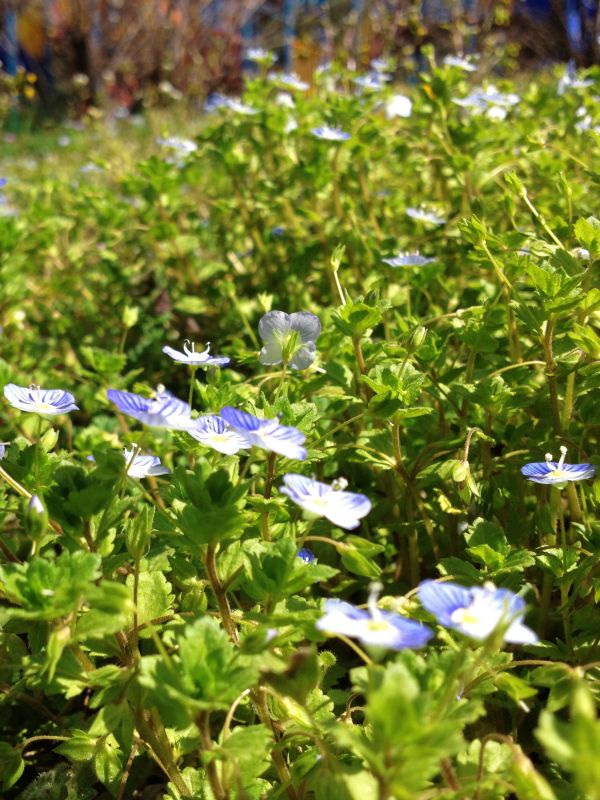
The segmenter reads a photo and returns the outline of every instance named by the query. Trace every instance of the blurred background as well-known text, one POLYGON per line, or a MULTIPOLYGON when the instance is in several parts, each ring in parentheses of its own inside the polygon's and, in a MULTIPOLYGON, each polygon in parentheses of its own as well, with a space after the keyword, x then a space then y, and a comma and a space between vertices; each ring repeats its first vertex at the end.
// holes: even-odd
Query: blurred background
POLYGON ((28 75, 29 93, 50 112, 70 106, 75 115, 96 104, 135 113, 152 91, 203 99, 213 91, 240 92, 245 71, 255 68, 245 57, 249 49, 259 47, 274 51, 278 66, 309 81, 316 67, 335 58, 351 68, 369 67, 371 60, 384 54, 393 57, 401 77, 410 81, 410 73, 419 69, 422 48, 433 43, 437 54, 478 54, 486 71, 505 74, 570 59, 578 66, 589 66, 600 61, 600 14, 597 0, 361 0, 0 0, 0 59, 5 80, 28 75))

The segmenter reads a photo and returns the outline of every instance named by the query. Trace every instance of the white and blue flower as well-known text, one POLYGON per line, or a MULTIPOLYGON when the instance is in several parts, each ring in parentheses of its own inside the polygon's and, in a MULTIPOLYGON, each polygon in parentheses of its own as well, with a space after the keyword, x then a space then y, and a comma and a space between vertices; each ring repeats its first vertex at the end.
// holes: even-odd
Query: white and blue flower
POLYGON ((176 430, 187 430, 193 423, 190 406, 167 392, 163 386, 159 386, 151 399, 137 394, 111 388, 107 392, 107 396, 117 407, 119 411, 147 425, 176 430))
POLYGON ((301 80, 297 74, 292 72, 290 73, 276 73, 269 76, 273 82, 290 90, 297 91, 306 91, 310 88, 309 84, 301 80))
POLYGON ((306 460, 307 450, 302 446, 306 438, 304 434, 294 427, 280 425, 278 418, 270 419, 261 419, 250 414, 231 407, 225 407, 221 410, 220 415, 230 427, 244 437, 249 446, 255 446, 266 451, 276 453, 289 459, 306 460))
POLYGON ((160 457, 144 454, 142 454, 137 446, 133 445, 131 449, 124 448, 123 455, 127 468, 127 476, 139 479, 169 474, 171 469, 161 464, 160 457))
POLYGON ((270 66, 275 62, 276 58, 274 53, 265 49, 256 47, 258 48, 249 48, 246 53, 246 59, 261 65, 270 66))
POLYGON ((316 627, 323 632, 357 639, 366 646, 400 650, 408 648, 418 648, 424 646, 433 635, 433 631, 427 626, 397 614, 380 610, 377 606, 377 596, 381 585, 376 584, 372 587, 367 610, 360 609, 344 601, 332 598, 325 601, 325 615, 316 622, 316 627))
POLYGON ((345 529, 353 529, 359 526, 360 520, 371 511, 371 502, 365 495, 344 491, 347 484, 344 480, 339 480, 330 485, 299 474, 289 473, 283 476, 284 486, 279 489, 303 509, 305 518, 310 519, 324 517, 335 525, 345 529))
POLYGON ((445 223, 446 219, 433 211, 423 206, 419 207, 408 207, 406 210, 406 214, 412 219, 419 222, 435 225, 441 225, 445 223))
POLYGON ((380 91, 385 88, 388 76, 377 71, 354 77, 352 80, 358 87, 364 91, 373 91, 375 92, 380 91))
POLYGON ((561 456, 559 462, 553 462, 551 454, 547 453, 545 462, 536 462, 527 464, 521 468, 521 472, 529 481, 541 484, 552 485, 564 485, 568 482, 588 479, 594 477, 596 472, 595 466, 589 463, 577 464, 565 464, 567 447, 560 446, 561 456))
POLYGON ((506 589, 498 589, 491 583, 481 587, 467 588, 455 583, 428 580, 421 583, 418 589, 419 600, 425 609, 434 616, 442 626, 456 630, 466 636, 479 641, 487 639, 500 628, 504 628, 503 637, 506 642, 518 644, 534 644, 539 640, 534 631, 523 624, 525 605, 523 598, 506 589))
POLYGON ((284 362, 294 369, 301 370, 308 368, 315 359, 316 351, 316 340, 321 332, 321 323, 317 316, 309 312, 295 312, 291 314, 274 310, 263 315, 259 322, 258 331, 264 345, 259 355, 259 362, 264 365, 274 365, 284 362))
POLYGON ((233 455, 244 449, 248 449, 252 446, 243 435, 230 427, 222 418, 216 415, 206 415, 197 418, 187 430, 191 436, 203 445, 227 455, 233 455))
POLYGON ((311 129, 311 133, 317 138, 322 140, 334 142, 341 142, 349 140, 352 135, 344 131, 341 128, 325 125, 323 126, 311 129))
POLYGON ((383 260, 383 262, 395 268, 400 267, 421 267, 436 260, 433 258, 423 256, 417 252, 404 252, 395 257, 381 259, 383 260))
POLYGON ((464 57, 451 55, 446 55, 443 60, 443 64, 446 66, 458 68, 466 72, 475 72, 478 66, 471 61, 464 57))
POLYGON ((75 403, 75 397, 65 390, 57 389, 43 389, 34 384, 27 387, 21 387, 11 383, 4 386, 4 396, 14 408, 44 416, 54 416, 71 412, 79 408, 75 403))
POLYGON ((193 367, 201 367, 216 366, 221 367, 227 365, 231 359, 225 356, 210 356, 210 342, 207 342, 205 350, 200 352, 195 350, 195 344, 186 339, 183 346, 183 351, 177 351, 169 346, 165 346, 161 349, 165 354, 171 357, 175 362, 193 367))

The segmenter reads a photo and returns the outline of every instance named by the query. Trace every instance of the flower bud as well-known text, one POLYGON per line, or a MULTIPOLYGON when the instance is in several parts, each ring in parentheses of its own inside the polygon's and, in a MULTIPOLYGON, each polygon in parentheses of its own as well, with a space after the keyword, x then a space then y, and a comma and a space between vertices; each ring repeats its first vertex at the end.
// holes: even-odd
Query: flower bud
POLYGON ((48 515, 47 511, 39 497, 34 494, 30 499, 27 505, 25 513, 25 525, 27 533, 32 540, 37 542, 41 540, 46 532, 48 524, 48 515))
POLYGON ((426 327, 418 324, 412 331, 407 342, 407 348, 410 353, 415 353, 425 341, 428 331, 426 327))

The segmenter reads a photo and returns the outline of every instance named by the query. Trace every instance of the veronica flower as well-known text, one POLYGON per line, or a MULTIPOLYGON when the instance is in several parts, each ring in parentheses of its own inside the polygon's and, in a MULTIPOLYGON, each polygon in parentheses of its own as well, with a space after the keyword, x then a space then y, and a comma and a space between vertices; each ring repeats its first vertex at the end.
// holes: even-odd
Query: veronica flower
POLYGON ((292 72, 293 73, 288 73, 276 74, 269 76, 272 81, 284 86, 289 89, 299 91, 305 91, 309 89, 310 85, 300 79, 298 75, 292 72))
POLYGON ((423 266, 434 261, 434 258, 425 257, 416 252, 404 252, 395 257, 382 259, 384 262, 393 267, 404 267, 423 266))
POLYGON ((374 72, 359 76, 352 78, 352 81, 363 90, 378 91, 382 90, 385 87, 388 76, 378 72, 374 72))
POLYGON ((117 407, 123 413, 147 425, 176 430, 187 430, 193 423, 190 406, 167 392, 163 386, 158 386, 153 397, 148 398, 129 392, 113 389, 107 390, 107 396, 117 407))
POLYGON ((387 58, 378 58, 371 60, 370 65, 373 70, 378 73, 386 73, 390 69, 394 67, 387 58))
POLYGON ((221 416, 233 430, 241 434, 249 446, 255 446, 270 452, 276 453, 290 459, 304 460, 308 454, 302 445, 306 439, 305 435, 295 428, 281 425, 278 419, 260 419, 251 414, 229 407, 225 407, 220 412, 221 416))
POLYGON ((360 520, 371 511, 371 502, 365 495, 344 491, 347 485, 345 481, 341 479, 330 485, 299 474, 286 474, 283 478, 285 486, 279 489, 303 509, 305 518, 312 519, 324 517, 337 526, 347 529, 353 529, 359 526, 360 520))
POLYGON ((264 365, 275 365, 283 362, 288 363, 293 369, 302 370, 308 368, 314 360, 316 353, 316 340, 321 332, 321 323, 317 316, 309 312, 295 312, 290 314, 280 311, 270 311, 263 315, 259 322, 258 331, 264 345, 259 355, 259 362, 264 365))
POLYGON ((458 584, 447 582, 438 582, 429 580, 419 584, 418 595, 421 603, 426 610, 433 614, 441 625, 456 630, 469 637, 480 641, 489 638, 500 625, 506 626, 503 637, 506 642, 520 644, 532 644, 537 642, 538 638, 534 631, 523 624, 525 605, 523 598, 506 589, 498 589, 492 584, 487 584, 482 587, 466 588, 458 584))
POLYGON ((5 457, 6 453, 6 449, 9 445, 11 443, 7 442, 0 442, 0 460, 1 460, 5 457))
POLYGON ((444 65, 458 68, 466 72, 473 72, 477 70, 477 66, 470 61, 463 57, 456 56, 452 55, 446 55, 443 60, 444 65))
POLYGON ((368 601, 368 610, 362 610, 346 602, 336 599, 330 599, 325 601, 325 615, 316 622, 317 629, 325 632, 358 639, 362 643, 367 646, 380 647, 396 650, 422 647, 433 635, 433 631, 427 626, 394 613, 382 611, 377 607, 377 595, 381 585, 374 583, 368 601))
POLYGON ((275 62, 276 58, 275 54, 271 51, 266 50, 262 48, 250 48, 246 53, 246 59, 253 62, 267 66, 271 65, 275 62))
POLYGON ((169 346, 164 346, 162 351, 173 359, 177 363, 186 364, 192 367, 225 366, 230 362, 231 358, 224 356, 213 356, 209 355, 210 347, 210 342, 207 342, 205 350, 200 352, 195 351, 195 344, 185 339, 183 347, 183 352, 175 350, 169 346))
POLYGON ((187 430, 192 437, 202 444, 226 455, 234 455, 242 449, 247 449, 251 446, 244 436, 231 428, 221 417, 214 415, 206 415, 197 418, 187 430))
POLYGON ((278 92, 275 98, 275 103, 280 106, 284 108, 293 109, 295 108, 295 103, 293 97, 289 93, 285 92, 278 92))
POLYGON ((401 94, 394 94, 385 102, 385 113, 387 118, 391 119, 396 117, 407 118, 411 116, 413 104, 409 98, 401 94))
POLYGON ((159 145, 172 150, 180 157, 186 157, 193 153, 197 150, 197 144, 192 140, 176 136, 169 137, 158 137, 156 141, 159 145))
POLYGON ((571 59, 567 64, 564 74, 561 77, 558 84, 557 91, 558 95, 563 95, 566 89, 574 89, 587 88, 595 83, 590 79, 585 79, 577 76, 576 63, 571 59))
POLYGON ((123 454, 125 462, 127 466, 127 474, 129 477, 142 479, 151 476, 151 477, 169 474, 171 470, 167 467, 162 465, 159 457, 155 456, 142 454, 134 444, 130 450, 124 449, 123 454))
POLYGON ((253 107, 243 103, 239 98, 227 98, 226 104, 229 109, 241 115, 248 116, 254 115, 259 113, 259 110, 253 107))
POLYGON ((315 555, 310 549, 306 548, 300 548, 296 556, 301 559, 304 563, 309 564, 315 561, 315 555))
POLYGON ((28 387, 21 387, 14 384, 7 384, 4 388, 4 394, 6 398, 13 407, 23 411, 31 412, 46 416, 53 416, 68 413, 79 408, 75 403, 75 397, 65 390, 57 389, 43 389, 33 383, 28 387))
POLYGON ((521 468, 521 472, 529 481, 549 485, 563 485, 570 481, 582 480, 595 477, 596 467, 588 463, 571 465, 565 463, 567 449, 564 445, 560 447, 561 456, 559 462, 554 462, 551 454, 546 454, 544 462, 530 463, 521 468))
POLYGON ((406 208, 406 214, 411 218, 417 221, 427 223, 438 225, 444 224, 446 222, 445 218, 422 206, 418 207, 419 208, 412 207, 406 208))
POLYGON ((351 134, 345 132, 339 128, 326 125, 321 127, 311 129, 311 133, 316 137, 323 140, 336 142, 340 142, 348 140, 351 138, 351 134))

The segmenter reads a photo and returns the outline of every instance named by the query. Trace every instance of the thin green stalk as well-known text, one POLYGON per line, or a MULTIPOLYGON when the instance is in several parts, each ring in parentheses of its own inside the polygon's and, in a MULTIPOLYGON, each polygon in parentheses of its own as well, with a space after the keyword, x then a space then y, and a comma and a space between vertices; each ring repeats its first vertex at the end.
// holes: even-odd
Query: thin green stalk
POLYGON ((556 363, 553 356, 553 337, 555 324, 555 320, 551 317, 546 321, 543 341, 546 365, 546 375, 548 382, 550 404, 554 433, 559 437, 562 432, 562 427, 559 406, 556 376, 556 363))
POLYGON ((198 367, 194 366, 190 368, 191 377, 190 375, 190 383, 188 397, 188 403, 190 410, 192 407, 194 390, 195 382, 195 377, 198 367))
POLYGON ((562 412, 562 426, 564 430, 568 430, 572 415, 574 406, 575 387, 576 371, 574 370, 568 374, 566 381, 562 412))

